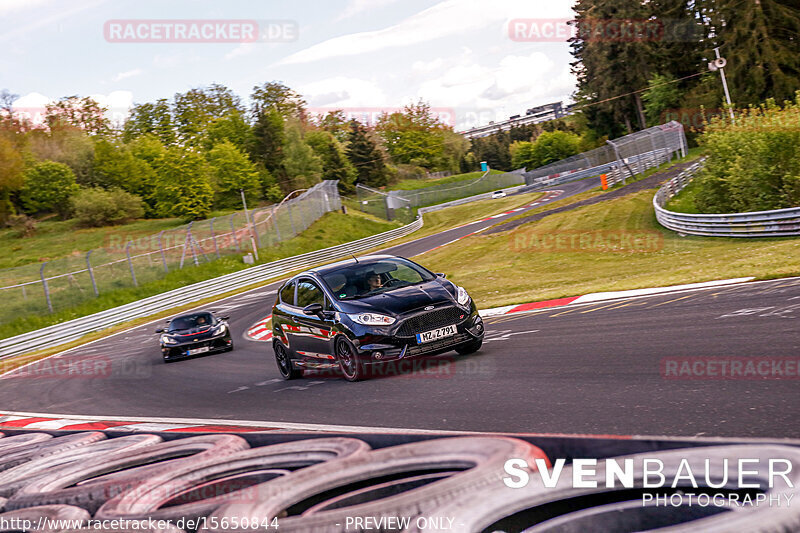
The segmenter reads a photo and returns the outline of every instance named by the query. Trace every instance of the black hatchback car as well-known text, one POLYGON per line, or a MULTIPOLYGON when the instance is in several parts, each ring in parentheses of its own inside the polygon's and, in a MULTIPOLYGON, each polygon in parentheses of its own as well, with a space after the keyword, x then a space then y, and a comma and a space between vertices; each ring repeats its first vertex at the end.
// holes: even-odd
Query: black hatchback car
POLYGON ((453 350, 463 354, 475 352, 482 346, 484 327, 475 304, 464 289, 445 279, 444 274, 434 274, 423 267, 405 258, 386 255, 375 255, 344 261, 307 271, 288 280, 279 291, 272 313, 273 346, 279 371, 285 380, 301 377, 304 369, 325 369, 338 368, 347 380, 356 381, 365 377, 370 366, 414 357, 434 355, 453 350))
POLYGON ((219 317, 208 311, 202 311, 180 315, 168 320, 166 329, 162 328, 156 329, 156 333, 160 334, 160 344, 163 357, 165 362, 201 354, 232 351, 234 347, 227 316, 219 317))

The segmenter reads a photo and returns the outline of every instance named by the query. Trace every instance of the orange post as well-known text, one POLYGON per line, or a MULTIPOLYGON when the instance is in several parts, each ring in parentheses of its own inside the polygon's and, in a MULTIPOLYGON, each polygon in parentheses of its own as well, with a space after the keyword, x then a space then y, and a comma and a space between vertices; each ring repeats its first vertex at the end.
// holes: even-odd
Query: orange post
POLYGON ((602 190, 608 190, 607 176, 606 174, 602 174, 601 176, 601 180, 602 190))

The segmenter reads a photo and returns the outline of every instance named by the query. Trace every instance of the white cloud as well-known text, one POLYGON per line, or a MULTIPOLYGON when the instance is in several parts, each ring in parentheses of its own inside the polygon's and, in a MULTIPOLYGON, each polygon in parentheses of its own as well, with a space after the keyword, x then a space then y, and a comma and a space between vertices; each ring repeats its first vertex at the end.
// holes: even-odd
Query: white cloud
POLYGON ((143 69, 137 68, 135 69, 118 73, 113 77, 113 81, 117 82, 127 78, 135 77, 143 73, 143 69))
POLYGON ((329 39, 293 54, 281 60, 278 64, 293 64, 310 62, 337 57, 359 55, 397 47, 405 47, 452 35, 467 34, 495 25, 503 28, 505 22, 514 18, 536 17, 541 18, 570 16, 571 0, 555 0, 534 6, 532 0, 496 0, 489 4, 482 0, 445 0, 396 24, 380 30, 350 34, 329 39))
POLYGON ((333 109, 355 107, 384 106, 389 105, 386 95, 379 85, 372 81, 353 77, 337 76, 309 83, 300 87, 299 92, 304 95, 310 107, 323 107, 333 109))
POLYGON ((4 0, 0 2, 0 14, 5 15, 15 12, 28 10, 37 8, 52 1, 50 0, 4 0))
POLYGON ((350 0, 345 8, 339 16, 335 20, 335 22, 350 18, 366 11, 378 9, 397 2, 399 0, 350 0))

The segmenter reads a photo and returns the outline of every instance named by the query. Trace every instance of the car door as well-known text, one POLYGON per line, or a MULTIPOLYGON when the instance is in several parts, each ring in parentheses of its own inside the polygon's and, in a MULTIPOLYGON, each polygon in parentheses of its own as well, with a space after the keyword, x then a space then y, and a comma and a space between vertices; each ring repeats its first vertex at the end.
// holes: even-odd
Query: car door
POLYGON ((273 332, 291 351, 295 351, 295 345, 297 341, 296 334, 299 327, 294 321, 294 317, 298 314, 298 310, 295 304, 295 299, 296 281, 291 281, 284 286, 280 291, 278 295, 278 301, 273 310, 273 332))
POLYGON ((297 349, 312 357, 332 355, 331 340, 334 322, 332 318, 329 319, 314 315, 305 315, 302 310, 308 305, 316 303, 322 305, 323 309, 331 309, 325 295, 316 281, 311 278, 300 278, 297 284, 296 304, 297 314, 292 318, 299 327, 297 334, 297 349))

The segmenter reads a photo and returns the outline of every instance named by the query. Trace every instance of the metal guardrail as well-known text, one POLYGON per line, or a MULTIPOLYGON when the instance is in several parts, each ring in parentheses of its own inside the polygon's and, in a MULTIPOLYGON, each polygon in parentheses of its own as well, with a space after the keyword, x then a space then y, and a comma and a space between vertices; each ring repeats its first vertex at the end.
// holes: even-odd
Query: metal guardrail
POLYGON ((704 163, 704 159, 694 164, 663 185, 653 198, 653 204, 658 222, 666 228, 684 234, 703 236, 746 237, 763 237, 800 236, 800 207, 756 212, 720 214, 692 214, 672 212, 664 208, 667 202, 687 185, 704 163))
POLYGON ((256 266, 153 296, 108 310, 12 337, 0 341, 0 359, 48 347, 56 346, 76 340, 85 335, 134 319, 149 316, 175 307, 220 295, 238 288, 346 257, 351 254, 370 249, 411 233, 422 227, 423 222, 421 216, 413 222, 402 227, 355 241, 256 266))

